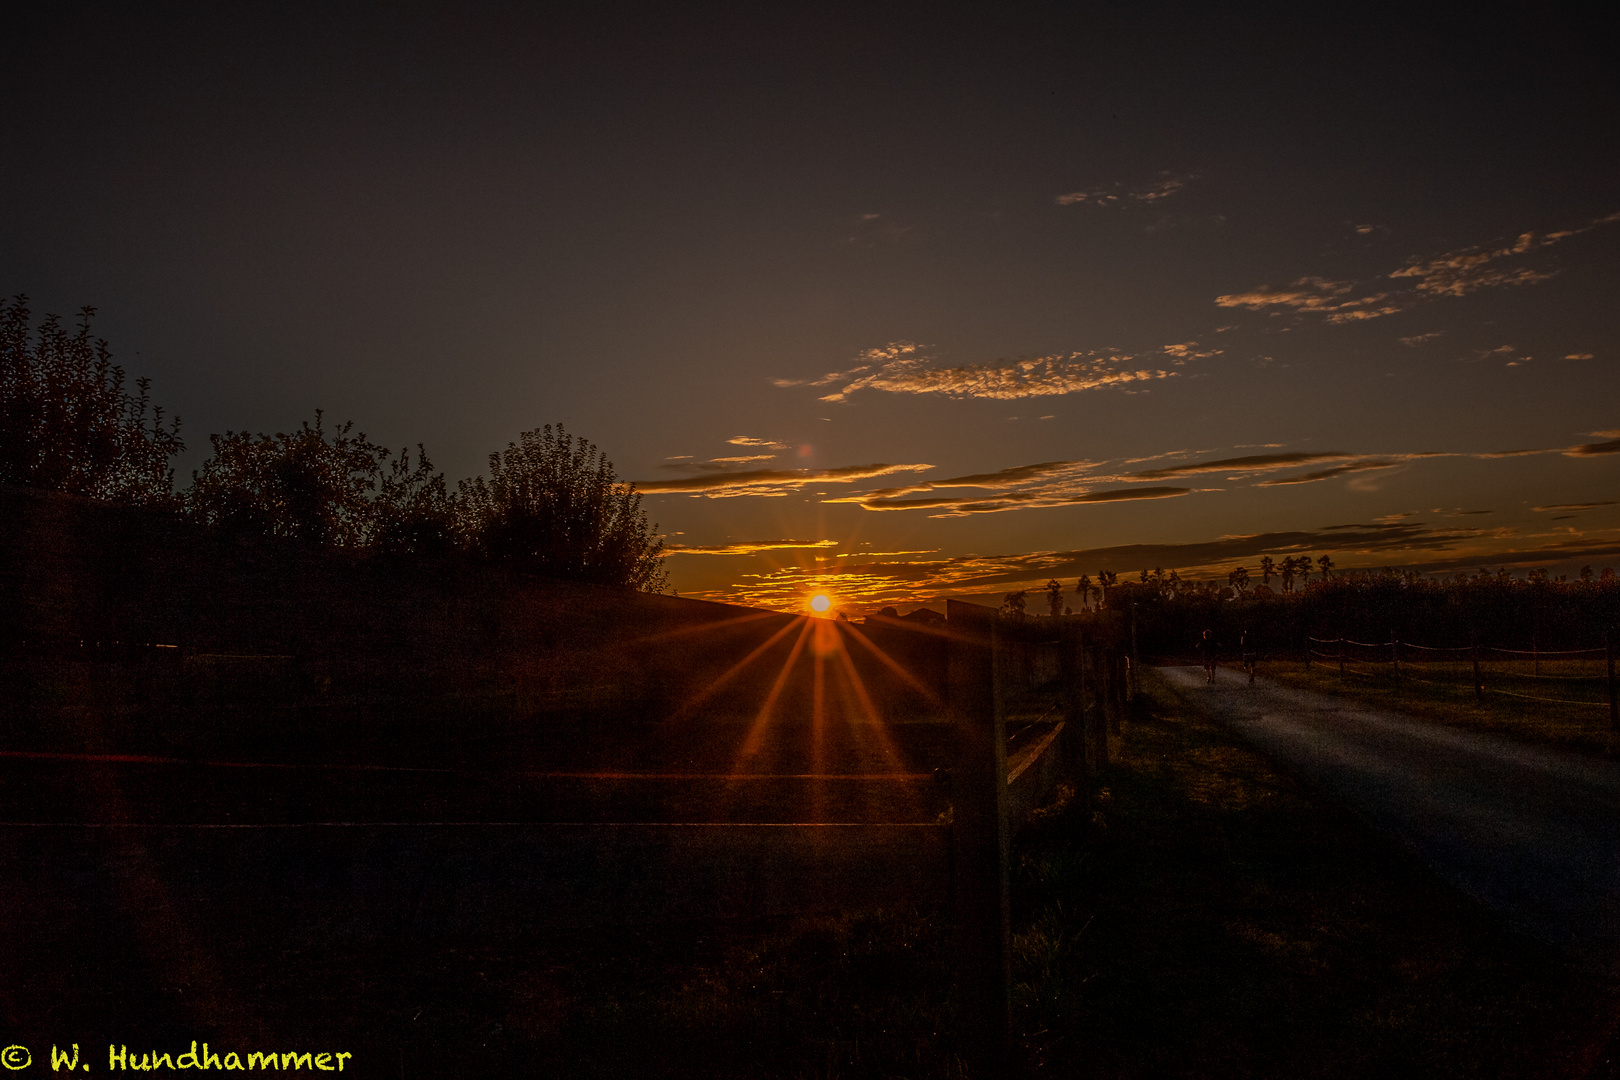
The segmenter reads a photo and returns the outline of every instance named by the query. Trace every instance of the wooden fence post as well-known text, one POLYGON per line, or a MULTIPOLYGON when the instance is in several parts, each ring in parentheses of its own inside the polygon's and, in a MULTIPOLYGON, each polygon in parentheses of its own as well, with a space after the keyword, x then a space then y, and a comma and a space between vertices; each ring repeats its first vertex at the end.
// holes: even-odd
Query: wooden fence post
POLYGON ((1128 680, 1128 699, 1134 701, 1139 688, 1138 679, 1138 669, 1140 662, 1140 657, 1138 645, 1136 621, 1136 599, 1132 596, 1129 609, 1131 649, 1127 664, 1128 680))
POLYGON ((1480 663, 1479 647, 1475 636, 1471 641, 1471 653, 1474 685, 1476 692, 1476 698, 1479 703, 1483 704, 1483 687, 1480 663))
POLYGON ((978 1075, 999 1075, 1007 1062, 1010 1046, 1010 943, 1007 859, 1010 834, 1007 818, 1005 723, 996 683, 997 612, 992 608, 951 600, 947 602, 947 696, 958 748, 953 780, 954 897, 962 950, 961 982, 969 1052, 976 1061, 978 1075))
POLYGON ((1611 730, 1620 730, 1620 703, 1617 703, 1617 692, 1615 666, 1615 650, 1612 630, 1605 630, 1605 648, 1607 667, 1607 681, 1611 726, 1611 730))
POLYGON ((1084 721, 1083 678, 1083 665, 1080 653, 1082 638, 1077 623, 1066 617, 1059 631, 1059 662, 1063 699, 1063 715, 1065 727, 1065 762, 1072 774, 1077 773, 1083 781, 1089 774, 1088 748, 1084 721))
POLYGON ((1092 675, 1093 706, 1090 725, 1094 738, 1096 757, 1096 766, 1099 770, 1106 767, 1109 761, 1108 720, 1108 699, 1107 680, 1101 645, 1093 643, 1089 651, 1092 675))

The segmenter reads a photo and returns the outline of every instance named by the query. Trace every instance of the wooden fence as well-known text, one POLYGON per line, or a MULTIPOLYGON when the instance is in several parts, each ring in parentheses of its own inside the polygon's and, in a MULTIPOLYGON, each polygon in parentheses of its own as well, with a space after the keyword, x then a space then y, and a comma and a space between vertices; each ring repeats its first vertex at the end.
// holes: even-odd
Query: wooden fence
POLYGON ((1314 660, 1336 666, 1341 677, 1382 675, 1432 685, 1471 688, 1479 701, 1489 694, 1536 702, 1607 710, 1612 729, 1620 730, 1620 696, 1617 691, 1613 636, 1606 635, 1603 646, 1566 650, 1518 649, 1489 645, 1439 646, 1402 641, 1393 634, 1385 642, 1362 642, 1344 638, 1308 638, 1307 667, 1314 660))

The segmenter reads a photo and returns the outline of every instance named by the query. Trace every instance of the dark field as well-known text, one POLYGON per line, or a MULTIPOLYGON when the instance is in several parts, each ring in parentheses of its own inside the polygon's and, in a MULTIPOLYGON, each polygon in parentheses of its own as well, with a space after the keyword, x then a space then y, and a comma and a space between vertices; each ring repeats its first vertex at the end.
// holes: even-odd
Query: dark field
POLYGON ((435 760, 429 754, 367 753, 363 745, 324 764, 293 761, 235 758, 117 760, 121 755, 0 756, 0 820, 268 824, 332 821, 682 822, 931 821, 944 809, 944 794, 932 771, 949 764, 948 726, 938 723, 851 726, 831 723, 818 733, 807 725, 777 722, 756 733, 751 725, 691 720, 679 725, 624 725, 607 738, 558 725, 492 751, 460 749, 472 759, 459 767, 447 753, 434 764, 374 764, 377 758, 435 760))
MULTIPOLYGON (((1015 1022, 1022 1058, 1033 1075, 1118 1077, 1613 1076, 1617 990, 1571 970, 1440 885, 1391 846, 1272 768, 1150 682, 1143 706, 1125 725, 1114 764, 1093 786, 1038 813, 1016 842, 1013 873, 1015 1022)), ((112 920, 65 941, 9 940, 4 1002, 10 1029, 39 1052, 50 1041, 183 1050, 193 1038, 236 1049, 326 1047, 355 1053, 348 1069, 361 1076, 961 1076, 950 911, 930 906, 760 921, 705 921, 576 933, 541 925, 501 936, 273 937, 250 925, 206 928, 163 917, 162 885, 131 875, 125 882, 158 918, 112 920)))

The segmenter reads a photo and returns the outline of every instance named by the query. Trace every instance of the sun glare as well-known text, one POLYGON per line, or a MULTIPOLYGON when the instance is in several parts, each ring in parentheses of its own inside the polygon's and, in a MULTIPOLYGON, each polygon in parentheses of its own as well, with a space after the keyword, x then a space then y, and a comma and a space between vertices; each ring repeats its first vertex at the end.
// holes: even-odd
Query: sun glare
POLYGON ((816 594, 810 601, 810 606, 812 610, 818 613, 826 613, 831 607, 831 598, 825 594, 816 594))

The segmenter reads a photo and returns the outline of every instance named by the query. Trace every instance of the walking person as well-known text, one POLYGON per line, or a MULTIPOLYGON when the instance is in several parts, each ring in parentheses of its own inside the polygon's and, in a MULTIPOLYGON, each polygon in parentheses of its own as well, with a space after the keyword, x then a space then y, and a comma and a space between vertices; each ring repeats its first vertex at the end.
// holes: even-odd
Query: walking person
POLYGON ((1215 680, 1216 659, 1215 644, 1211 630, 1205 629, 1196 647, 1201 655, 1201 660, 1206 676, 1206 683, 1212 684, 1215 680))

